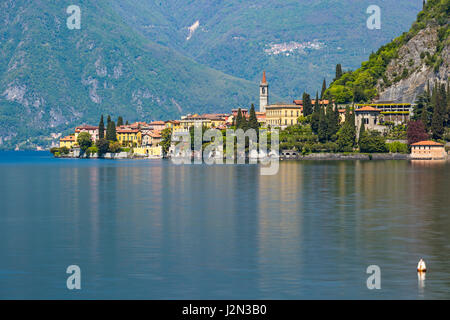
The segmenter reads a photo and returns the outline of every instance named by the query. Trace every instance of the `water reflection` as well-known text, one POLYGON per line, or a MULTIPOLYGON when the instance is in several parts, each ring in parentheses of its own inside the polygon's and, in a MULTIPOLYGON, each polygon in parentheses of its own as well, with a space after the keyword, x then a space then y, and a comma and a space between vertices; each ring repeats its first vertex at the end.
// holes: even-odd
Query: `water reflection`
POLYGON ((449 298, 450 276, 450 218, 448 214, 450 178, 449 164, 429 164, 401 161, 378 161, 282 162, 277 176, 261 176, 258 165, 207 166, 203 165, 175 166, 166 161, 57 161, 50 159, 42 164, 0 165, 2 210, 0 216, 0 270, 10 270, 9 276, 0 275, 0 298, 71 298, 64 288, 64 269, 71 264, 80 264, 86 281, 81 298, 227 299, 372 298, 449 298), (368 290, 366 268, 370 265, 379 265, 382 273, 382 291, 368 290), (422 257, 434 267, 425 287, 425 275, 413 277, 418 257, 422 257))

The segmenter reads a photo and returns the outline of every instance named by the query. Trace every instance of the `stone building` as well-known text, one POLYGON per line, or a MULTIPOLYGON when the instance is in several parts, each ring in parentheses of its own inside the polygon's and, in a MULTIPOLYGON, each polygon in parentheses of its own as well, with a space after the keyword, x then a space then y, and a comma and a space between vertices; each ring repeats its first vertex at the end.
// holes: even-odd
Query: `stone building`
POLYGON ((359 139, 359 131, 363 122, 366 130, 377 131, 382 132, 386 130, 386 126, 380 125, 380 110, 376 108, 370 106, 366 106, 355 110, 355 122, 357 138, 359 139))

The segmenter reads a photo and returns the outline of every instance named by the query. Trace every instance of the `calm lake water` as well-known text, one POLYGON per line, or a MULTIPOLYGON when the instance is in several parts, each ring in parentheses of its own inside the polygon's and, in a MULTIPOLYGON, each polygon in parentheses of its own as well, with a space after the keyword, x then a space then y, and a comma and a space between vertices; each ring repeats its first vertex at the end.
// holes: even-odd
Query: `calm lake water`
POLYGON ((281 162, 279 173, 274 176, 261 176, 257 165, 225 165, 221 166, 191 165, 177 166, 166 160, 132 161, 54 159, 45 152, 2 152, 0 159, 0 298, 67 299, 339 299, 450 299, 450 163, 413 163, 405 161, 329 161, 281 162), (66 287, 68 265, 79 265, 82 273, 82 290, 70 292, 66 287), (381 269, 381 290, 367 290, 368 265, 378 265, 381 269), (417 262, 423 256, 429 269, 425 281, 419 281, 416 271, 417 262))

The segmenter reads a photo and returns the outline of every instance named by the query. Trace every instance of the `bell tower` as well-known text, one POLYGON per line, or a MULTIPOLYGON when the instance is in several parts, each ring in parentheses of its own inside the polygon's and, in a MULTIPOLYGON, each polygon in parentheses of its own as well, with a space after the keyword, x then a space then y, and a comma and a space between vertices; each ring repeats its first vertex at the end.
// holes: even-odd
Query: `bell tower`
POLYGON ((262 112, 266 112, 266 107, 269 103, 269 86, 266 79, 266 74, 264 70, 263 73, 263 78, 260 84, 260 104, 259 111, 262 112))

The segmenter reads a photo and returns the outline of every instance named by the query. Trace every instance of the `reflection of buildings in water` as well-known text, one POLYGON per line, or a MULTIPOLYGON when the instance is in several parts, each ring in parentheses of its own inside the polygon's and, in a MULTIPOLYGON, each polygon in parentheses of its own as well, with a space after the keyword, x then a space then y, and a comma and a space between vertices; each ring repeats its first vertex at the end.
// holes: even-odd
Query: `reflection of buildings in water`
POLYGON ((282 282, 286 292, 277 292, 278 296, 299 289, 299 284, 291 281, 298 278, 299 271, 302 267, 302 240, 303 203, 305 195, 303 191, 304 185, 304 164, 294 161, 281 162, 278 174, 273 176, 259 176, 259 191, 258 200, 259 204, 258 231, 258 249, 259 285, 262 291, 269 292, 275 281, 282 282), (278 279, 273 279, 273 273, 279 274, 278 279), (280 265, 289 267, 280 270, 280 265))
POLYGON ((446 164, 448 162, 445 160, 412 160, 410 161, 413 166, 430 167, 442 166, 446 164))

